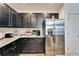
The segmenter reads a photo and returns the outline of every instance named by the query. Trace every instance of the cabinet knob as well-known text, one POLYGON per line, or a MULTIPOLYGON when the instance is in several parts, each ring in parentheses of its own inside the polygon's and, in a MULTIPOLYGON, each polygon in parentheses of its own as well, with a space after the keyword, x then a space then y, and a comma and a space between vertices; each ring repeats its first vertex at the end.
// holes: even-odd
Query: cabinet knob
POLYGON ((15 46, 14 48, 16 48, 15 46))

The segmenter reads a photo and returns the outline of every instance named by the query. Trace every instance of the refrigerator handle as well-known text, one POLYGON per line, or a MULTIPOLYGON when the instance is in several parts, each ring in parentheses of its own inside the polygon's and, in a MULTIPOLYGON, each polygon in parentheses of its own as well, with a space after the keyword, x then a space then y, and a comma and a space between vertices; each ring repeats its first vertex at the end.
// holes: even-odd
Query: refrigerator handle
POLYGON ((53 41, 53 43, 56 43, 56 38, 54 34, 53 35, 53 31, 52 30, 51 34, 53 41))
POLYGON ((56 43, 56 40, 55 35, 52 35, 53 39, 53 43, 56 43))

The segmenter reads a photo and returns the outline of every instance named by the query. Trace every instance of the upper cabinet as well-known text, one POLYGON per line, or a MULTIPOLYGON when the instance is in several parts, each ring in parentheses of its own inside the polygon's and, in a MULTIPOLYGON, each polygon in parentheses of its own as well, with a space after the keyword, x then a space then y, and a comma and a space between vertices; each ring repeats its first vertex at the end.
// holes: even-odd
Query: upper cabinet
POLYGON ((14 21, 16 20, 16 14, 15 16, 16 12, 12 9, 8 6, 8 5, 0 3, 0 27, 14 27, 15 26, 14 22, 15 23, 14 21))
POLYGON ((4 4, 0 4, 0 26, 5 26, 9 25, 9 13, 8 9, 4 4))
POLYGON ((22 27, 25 28, 41 28, 42 27, 42 23, 44 19, 44 14, 42 13, 19 13, 18 16, 17 23, 18 21, 17 25, 22 27))
POLYGON ((44 13, 33 13, 31 16, 31 27, 41 28, 42 26, 42 25, 44 18, 44 13))
POLYGON ((45 13, 47 14, 43 13, 17 13, 16 11, 6 4, 4 4, 0 3, 0 27, 9 27, 22 28, 42 28, 43 19, 44 20, 47 18, 52 18, 53 15, 55 19, 58 19, 59 18, 59 14, 57 13, 45 13))
POLYGON ((44 20, 47 18, 52 18, 53 15, 55 19, 58 19, 59 18, 59 14, 57 13, 45 13, 47 14, 41 13, 18 13, 17 19, 18 18, 16 21, 17 23, 17 27, 28 28, 42 28, 43 19, 44 20))
POLYGON ((19 13, 17 13, 16 15, 16 19, 17 20, 13 21, 16 28, 17 27, 22 28, 23 26, 22 27, 23 20, 22 22, 23 16, 22 18, 23 15, 19 13))

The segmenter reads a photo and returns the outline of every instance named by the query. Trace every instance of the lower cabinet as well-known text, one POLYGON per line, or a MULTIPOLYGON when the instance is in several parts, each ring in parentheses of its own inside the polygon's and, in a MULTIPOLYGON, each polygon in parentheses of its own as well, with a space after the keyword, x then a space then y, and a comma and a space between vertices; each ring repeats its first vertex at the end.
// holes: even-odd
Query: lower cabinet
POLYGON ((45 39, 43 38, 21 38, 17 40, 1 48, 0 49, 0 56, 17 56, 21 53, 45 53, 45 39))
POLYGON ((13 47, 10 47, 8 50, 4 51, 3 52, 3 56, 14 56, 15 54, 14 55, 15 51, 13 47))
POLYGON ((2 53, 1 52, 1 47, 0 50, 0 57, 2 53))
POLYGON ((21 46, 20 44, 21 51, 20 49, 21 53, 44 53, 45 51, 45 41, 44 40, 46 39, 40 38, 21 38, 20 41, 21 46))
POLYGON ((3 56, 15 56, 19 55, 19 51, 18 48, 19 50, 18 46, 18 44, 19 46, 18 41, 14 41, 16 42, 13 42, 5 46, 0 49, 0 54, 3 56))

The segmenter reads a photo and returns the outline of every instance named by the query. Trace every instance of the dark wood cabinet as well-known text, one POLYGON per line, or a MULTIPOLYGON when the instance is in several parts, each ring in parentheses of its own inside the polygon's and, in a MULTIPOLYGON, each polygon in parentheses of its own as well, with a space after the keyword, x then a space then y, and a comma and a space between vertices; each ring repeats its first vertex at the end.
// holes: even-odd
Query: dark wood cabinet
POLYGON ((16 28, 23 28, 22 23, 23 25, 23 18, 21 14, 19 13, 15 13, 16 15, 16 19, 17 20, 13 21, 16 28))
POLYGON ((4 46, 5 47, 0 48, 0 55, 5 56, 14 56, 19 55, 19 50, 18 45, 19 45, 18 41, 19 40, 15 41, 9 44, 4 46))
POLYGON ((16 20, 17 14, 17 13, 12 10, 11 14, 12 12, 12 23, 13 27, 16 27, 16 24, 19 22, 16 22, 17 18, 16 20))
POLYGON ((3 47, 3 56, 11 56, 15 55, 15 51, 16 47, 15 42, 12 43, 7 45, 3 47))
POLYGON ((23 27, 26 28, 31 28, 31 18, 30 14, 27 13, 23 15, 23 27))
POLYGON ((8 12, 9 12, 7 7, 3 4, 0 4, 0 26, 5 26, 9 25, 9 16, 8 12))
POLYGON ((21 27, 26 28, 31 28, 31 23, 30 14, 26 13, 21 13, 19 14, 20 20, 18 21, 21 21, 21 27))
POLYGON ((16 25, 20 25, 19 28, 21 26, 23 28, 41 28, 42 27, 42 23, 44 19, 44 14, 42 13, 31 13, 33 14, 27 13, 18 13, 18 20, 17 18, 18 24, 16 25))
POLYGON ((44 13, 33 13, 31 17, 31 26, 35 28, 42 28, 42 24, 44 19, 44 13))
POLYGON ((1 55, 1 48, 0 50, 0 57, 1 55))
POLYGON ((34 39, 36 38, 32 39, 34 38, 22 38, 19 40, 21 40, 20 44, 21 43, 20 47, 21 51, 20 49, 21 53, 44 53, 45 51, 45 39, 41 38, 42 39, 38 38, 34 39))
POLYGON ((43 13, 17 13, 16 11, 6 4, 0 3, 0 27, 9 27, 22 28, 42 28, 42 24, 44 19, 48 18, 52 18, 53 15, 55 19, 58 19, 59 18, 59 14, 57 13, 45 13, 47 14, 43 13))
POLYGON ((15 27, 16 23, 15 25, 16 21, 16 16, 17 12, 15 11, 6 4, 0 3, 0 27, 15 27))
POLYGON ((17 20, 18 24, 17 22, 17 27, 28 28, 42 28, 43 21, 48 18, 48 19, 52 19, 52 17, 53 15, 55 19, 58 19, 59 18, 59 14, 57 13, 46 13, 48 14, 40 13, 18 13, 18 19, 17 20))
POLYGON ((16 27, 25 28, 31 28, 31 23, 30 14, 26 13, 19 13, 18 12, 17 17, 16 23, 17 21, 16 26, 16 27))
POLYGON ((21 38, 17 40, 6 45, 1 48, 0 49, 0 56, 17 56, 21 53, 45 53, 45 38, 21 38))

